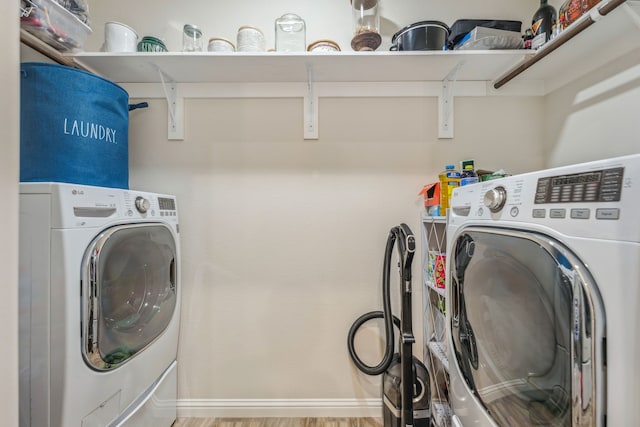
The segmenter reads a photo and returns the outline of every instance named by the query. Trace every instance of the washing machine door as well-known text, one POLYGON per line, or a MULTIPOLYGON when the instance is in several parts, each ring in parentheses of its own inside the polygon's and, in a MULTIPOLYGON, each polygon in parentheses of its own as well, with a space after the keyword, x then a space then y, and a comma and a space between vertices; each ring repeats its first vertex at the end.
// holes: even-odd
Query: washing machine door
POLYGON ((467 400, 476 400, 490 419, 499 426, 597 426, 603 421, 604 367, 604 312, 602 303, 592 278, 587 269, 576 256, 559 242, 547 236, 530 232, 478 227, 469 227, 456 234, 450 255, 449 268, 451 307, 450 325, 456 371, 468 390, 467 400))
POLYGON ((162 224, 137 224, 117 226, 106 230, 94 239, 84 257, 82 276, 83 305, 82 312, 83 358, 91 368, 104 371, 117 368, 138 354, 162 334, 172 319, 177 304, 177 257, 176 242, 169 227, 162 224))

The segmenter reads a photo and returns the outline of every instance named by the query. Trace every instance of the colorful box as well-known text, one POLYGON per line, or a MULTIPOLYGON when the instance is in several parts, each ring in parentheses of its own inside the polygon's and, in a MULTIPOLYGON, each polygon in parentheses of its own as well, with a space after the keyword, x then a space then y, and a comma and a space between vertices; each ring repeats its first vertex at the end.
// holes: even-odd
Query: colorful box
POLYGON ((441 216, 440 207, 440 181, 435 183, 425 185, 418 195, 424 196, 424 205, 428 216, 441 216))
POLYGON ((433 286, 437 288, 444 289, 446 281, 446 273, 445 269, 446 263, 446 255, 442 253, 435 251, 429 251, 428 256, 428 263, 427 278, 429 282, 433 284, 433 286))

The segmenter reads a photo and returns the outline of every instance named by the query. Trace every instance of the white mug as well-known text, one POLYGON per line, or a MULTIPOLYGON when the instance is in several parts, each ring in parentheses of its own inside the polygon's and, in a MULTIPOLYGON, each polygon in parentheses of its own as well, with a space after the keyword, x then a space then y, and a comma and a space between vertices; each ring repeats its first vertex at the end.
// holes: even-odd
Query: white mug
POLYGON ((266 52, 266 47, 265 38, 261 30, 257 28, 248 26, 243 26, 239 28, 237 35, 237 52, 266 52))
POLYGON ((218 37, 209 39, 208 47, 208 51, 213 52, 235 52, 235 47, 232 42, 226 39, 222 38, 216 38, 218 37))
POLYGON ((107 52, 136 52, 137 50, 138 36, 135 30, 128 26, 122 23, 110 21, 105 23, 104 34, 105 32, 105 41, 102 49, 107 52))

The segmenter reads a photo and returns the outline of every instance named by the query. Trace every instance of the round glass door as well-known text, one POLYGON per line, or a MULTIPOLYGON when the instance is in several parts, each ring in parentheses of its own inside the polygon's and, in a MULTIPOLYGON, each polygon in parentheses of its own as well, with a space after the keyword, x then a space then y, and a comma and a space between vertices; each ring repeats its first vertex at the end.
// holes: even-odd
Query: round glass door
POLYGON ((93 369, 104 370, 114 369, 132 358, 160 336, 172 319, 177 301, 176 243, 169 228, 158 224, 118 226, 105 231, 94 240, 87 251, 83 265, 83 354, 86 361, 93 369))
POLYGON ((457 236, 450 255, 451 327, 455 362, 469 388, 496 423, 501 426, 545 426, 562 427, 596 425, 596 391, 603 392, 602 366, 603 362, 604 314, 601 301, 588 270, 570 251, 557 241, 534 233, 469 227, 457 236))

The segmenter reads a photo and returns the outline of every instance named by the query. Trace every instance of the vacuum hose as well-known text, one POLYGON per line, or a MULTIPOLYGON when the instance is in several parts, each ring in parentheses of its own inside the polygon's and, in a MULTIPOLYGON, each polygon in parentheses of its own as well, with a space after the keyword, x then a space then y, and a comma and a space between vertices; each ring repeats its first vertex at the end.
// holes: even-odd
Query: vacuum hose
POLYGON ((384 373, 393 361, 394 353, 394 324, 401 330, 401 320, 392 314, 390 291, 390 273, 393 248, 397 240, 403 286, 408 282, 410 293, 411 270, 411 264, 415 250, 415 238, 409 227, 405 223, 391 229, 386 243, 383 267, 383 280, 382 284, 383 300, 383 311, 373 311, 366 313, 358 318, 351 327, 348 334, 348 348, 351 358, 358 369, 369 375, 379 375, 384 373), (365 322, 377 318, 384 318, 386 347, 383 357, 379 364, 375 366, 369 366, 359 358, 355 350, 354 341, 357 331, 365 322))

